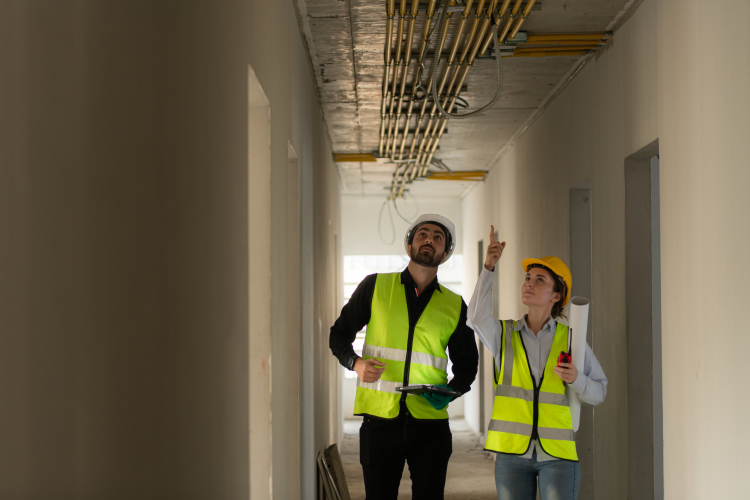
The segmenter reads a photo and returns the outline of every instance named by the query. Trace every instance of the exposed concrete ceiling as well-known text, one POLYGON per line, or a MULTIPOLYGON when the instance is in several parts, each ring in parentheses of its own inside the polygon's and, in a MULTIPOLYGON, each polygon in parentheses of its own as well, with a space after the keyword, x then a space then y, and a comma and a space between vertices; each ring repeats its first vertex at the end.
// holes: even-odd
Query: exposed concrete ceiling
MULTIPOLYGON (((323 112, 335 153, 370 153, 378 150, 380 135, 384 44, 386 33, 386 2, 382 0, 295 0, 299 6, 300 23, 310 55, 323 112)), ((443 161, 452 170, 486 170, 499 153, 540 109, 556 90, 567 81, 586 56, 558 56, 554 57, 520 57, 502 58, 504 85, 500 100, 484 115, 466 120, 450 120, 435 156, 443 161)), ((634 0, 541 0, 541 9, 532 11, 522 30, 535 34, 554 33, 596 33, 611 29, 634 0)), ((386 195, 394 173, 395 164, 374 162, 338 162, 345 193, 386 195)), ((457 110, 462 113, 481 107, 492 99, 496 85, 494 58, 477 59, 465 82, 466 89, 461 95, 469 102, 469 108, 457 110)), ((406 187, 412 194, 447 197, 461 196, 472 182, 422 180, 406 187)), ((425 17, 423 10, 417 17, 413 52, 417 51, 425 17)), ((458 22, 453 22, 445 45, 450 48, 458 22)), ((417 64, 413 58, 406 82, 411 82, 417 64)), ((394 25, 394 41, 400 0, 396 0, 396 21, 394 25)), ((432 55, 426 61, 427 72, 432 66, 432 55)), ((409 129, 414 129, 417 118, 413 115, 409 129)), ((408 12, 412 0, 406 0, 408 12)), ((411 135, 407 141, 407 151, 411 141, 411 135)))

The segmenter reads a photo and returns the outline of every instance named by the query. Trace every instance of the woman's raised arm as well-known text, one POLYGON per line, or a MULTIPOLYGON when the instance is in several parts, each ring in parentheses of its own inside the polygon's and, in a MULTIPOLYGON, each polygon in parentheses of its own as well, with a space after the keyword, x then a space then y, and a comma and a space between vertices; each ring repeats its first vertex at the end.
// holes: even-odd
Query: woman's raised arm
POLYGON ((490 244, 487 250, 487 256, 468 307, 467 318, 467 323, 477 334, 488 349, 492 352, 493 357, 497 356, 500 350, 501 324, 492 314, 492 284, 495 264, 499 259, 505 246, 505 242, 496 242, 494 238, 494 227, 491 225, 490 238, 490 244))

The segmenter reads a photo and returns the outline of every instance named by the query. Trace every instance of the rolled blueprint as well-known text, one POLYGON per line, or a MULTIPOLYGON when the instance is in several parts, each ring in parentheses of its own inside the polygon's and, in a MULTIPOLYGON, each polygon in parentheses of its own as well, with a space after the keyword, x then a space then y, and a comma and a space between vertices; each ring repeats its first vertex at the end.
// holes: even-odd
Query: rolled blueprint
MULTIPOLYGON (((579 372, 583 373, 584 369, 589 303, 589 299, 581 296, 576 296, 571 299, 570 315, 571 347, 571 351, 573 362, 579 372)), ((567 391, 574 431, 578 431, 580 419, 580 402, 577 393, 568 386, 567 391)))

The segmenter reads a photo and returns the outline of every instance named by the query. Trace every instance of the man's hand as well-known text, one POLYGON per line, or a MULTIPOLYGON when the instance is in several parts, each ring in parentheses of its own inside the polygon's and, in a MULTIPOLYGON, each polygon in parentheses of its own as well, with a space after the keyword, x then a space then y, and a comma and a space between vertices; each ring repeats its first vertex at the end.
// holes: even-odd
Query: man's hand
POLYGON ((363 382, 370 383, 377 381, 381 376, 386 364, 375 359, 364 360, 363 358, 358 358, 353 368, 357 375, 363 382))
POLYGON ((573 363, 560 363, 560 366, 554 368, 555 373, 565 382, 568 384, 572 384, 577 378, 578 373, 577 369, 573 363))
POLYGON ((496 242, 494 235, 494 226, 491 225, 490 238, 490 243, 487 249, 487 254, 484 266, 488 271, 493 271, 496 263, 500 259, 506 244, 505 242, 496 242))

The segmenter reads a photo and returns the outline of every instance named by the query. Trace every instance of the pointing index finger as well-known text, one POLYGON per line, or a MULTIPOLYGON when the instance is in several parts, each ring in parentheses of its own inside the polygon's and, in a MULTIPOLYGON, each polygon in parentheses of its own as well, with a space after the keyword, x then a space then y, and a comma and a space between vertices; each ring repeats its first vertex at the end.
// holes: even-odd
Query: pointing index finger
POLYGON ((491 225, 490 239, 490 243, 495 243, 494 230, 494 225, 491 225))

